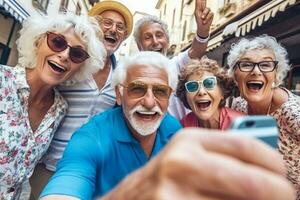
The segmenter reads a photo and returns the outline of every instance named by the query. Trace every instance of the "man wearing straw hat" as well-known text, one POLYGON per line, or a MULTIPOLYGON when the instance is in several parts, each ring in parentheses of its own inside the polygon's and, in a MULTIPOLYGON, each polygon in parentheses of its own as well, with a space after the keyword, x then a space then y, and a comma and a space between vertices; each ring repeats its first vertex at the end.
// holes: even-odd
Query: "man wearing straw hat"
POLYGON ((94 74, 92 78, 82 83, 70 86, 61 86, 59 89, 61 93, 68 102, 69 106, 68 112, 59 129, 57 130, 46 155, 44 156, 43 163, 38 165, 30 181, 32 189, 31 195, 31 199, 37 199, 41 191, 56 169, 56 164, 61 158, 64 150, 74 132, 92 116, 96 114, 104 111, 112 107, 116 104, 116 101, 114 89, 111 85, 111 75, 116 66, 116 60, 114 53, 125 39, 131 34, 133 25, 133 18, 131 13, 126 6, 118 2, 109 0, 96 3, 89 12, 89 16, 95 16, 104 34, 103 42, 107 51, 107 57, 98 59, 106 59, 103 69, 94 74))

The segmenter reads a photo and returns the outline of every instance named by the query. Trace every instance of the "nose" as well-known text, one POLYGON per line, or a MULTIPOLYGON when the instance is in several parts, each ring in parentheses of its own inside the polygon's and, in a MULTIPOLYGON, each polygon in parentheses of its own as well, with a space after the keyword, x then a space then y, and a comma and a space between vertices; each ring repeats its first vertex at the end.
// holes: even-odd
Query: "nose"
POLYGON ((200 85, 199 88, 198 93, 197 94, 201 96, 208 94, 207 93, 206 89, 202 86, 204 85, 200 85))
POLYGON ((255 65, 251 73, 254 74, 261 74, 261 70, 259 68, 258 64, 255 64, 255 65))
POLYGON ((153 36, 153 44, 155 44, 155 47, 158 43, 159 45, 159 42, 156 36, 153 36))
POLYGON ((113 23, 109 29, 110 31, 117 32, 117 24, 115 23, 113 23))
POLYGON ((151 108, 155 107, 156 103, 156 100, 154 95, 152 91, 152 89, 148 88, 147 92, 144 96, 141 102, 141 104, 145 107, 149 109, 153 109, 151 108))
POLYGON ((58 57, 59 57, 61 61, 67 61, 69 57, 69 47, 65 49, 65 50, 58 53, 58 57))

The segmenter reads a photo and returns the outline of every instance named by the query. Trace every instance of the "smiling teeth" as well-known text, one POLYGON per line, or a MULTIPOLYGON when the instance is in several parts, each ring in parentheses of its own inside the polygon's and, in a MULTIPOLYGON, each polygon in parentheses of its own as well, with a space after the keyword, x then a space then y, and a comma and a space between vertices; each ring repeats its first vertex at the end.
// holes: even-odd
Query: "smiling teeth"
POLYGON ((263 84, 263 82, 261 81, 249 81, 246 83, 255 84, 263 84))
POLYGON ((65 71, 67 70, 63 67, 54 62, 50 61, 49 62, 53 65, 54 65, 58 68, 63 69, 61 70, 65 71))
POLYGON ((209 103, 211 101, 207 100, 201 100, 197 101, 197 103, 209 103))
POLYGON ((154 112, 149 111, 151 112, 147 111, 136 111, 139 113, 145 115, 153 115, 157 112, 152 111, 154 112))

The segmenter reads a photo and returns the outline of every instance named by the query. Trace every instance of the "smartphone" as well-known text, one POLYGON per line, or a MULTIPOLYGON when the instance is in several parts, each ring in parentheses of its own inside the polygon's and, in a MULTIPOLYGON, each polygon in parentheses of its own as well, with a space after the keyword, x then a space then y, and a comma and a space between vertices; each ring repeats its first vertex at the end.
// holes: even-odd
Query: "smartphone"
POLYGON ((258 138, 274 148, 277 148, 278 139, 278 135, 279 133, 276 120, 273 117, 269 116, 257 115, 253 115, 251 116, 244 116, 236 118, 231 125, 231 130, 234 130, 233 134, 245 135, 246 136, 258 138))

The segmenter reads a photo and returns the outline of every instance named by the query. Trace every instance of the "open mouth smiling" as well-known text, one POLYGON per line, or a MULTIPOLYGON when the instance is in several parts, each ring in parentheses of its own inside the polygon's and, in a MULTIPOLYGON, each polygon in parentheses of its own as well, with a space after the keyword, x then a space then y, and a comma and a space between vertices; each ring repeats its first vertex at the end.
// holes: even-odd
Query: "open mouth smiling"
POLYGON ((138 117, 146 120, 151 120, 155 119, 155 118, 160 116, 161 115, 157 112, 153 111, 137 111, 135 112, 138 117))
POLYGON ((163 48, 154 48, 150 51, 158 52, 159 53, 163 53, 163 48))
POLYGON ((246 85, 248 89, 257 91, 261 89, 264 85, 265 84, 261 81, 248 81, 246 84, 246 85))
POLYGON ((110 42, 108 43, 114 44, 118 41, 117 40, 115 37, 109 35, 105 35, 104 37, 105 41, 110 42))
POLYGON ((199 109, 204 110, 209 108, 211 104, 211 101, 209 100, 199 100, 201 101, 197 101, 196 104, 199 109))
POLYGON ((61 73, 63 73, 67 71, 68 70, 64 67, 52 61, 48 61, 49 66, 56 72, 61 73))

